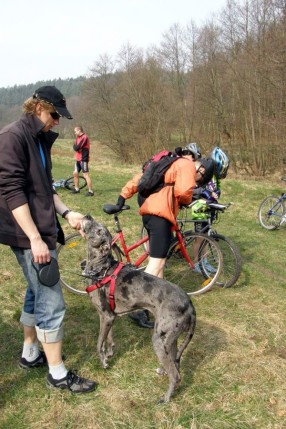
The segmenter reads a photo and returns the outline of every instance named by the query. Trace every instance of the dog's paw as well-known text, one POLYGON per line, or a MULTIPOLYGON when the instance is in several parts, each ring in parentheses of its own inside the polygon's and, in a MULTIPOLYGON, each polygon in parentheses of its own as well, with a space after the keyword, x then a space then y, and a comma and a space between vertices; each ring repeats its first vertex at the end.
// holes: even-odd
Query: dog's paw
POLYGON ((167 375, 167 372, 162 368, 157 368, 156 371, 157 374, 163 376, 167 375))
POLYGON ((163 396, 158 400, 157 400, 156 404, 159 405, 163 405, 167 403, 168 402, 170 401, 166 400, 165 396, 163 396))

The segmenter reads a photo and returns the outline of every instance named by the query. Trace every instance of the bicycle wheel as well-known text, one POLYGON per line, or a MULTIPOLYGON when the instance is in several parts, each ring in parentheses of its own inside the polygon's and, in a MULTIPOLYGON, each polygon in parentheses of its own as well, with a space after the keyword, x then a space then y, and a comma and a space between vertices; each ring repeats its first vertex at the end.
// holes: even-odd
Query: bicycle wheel
POLYGON ((228 288, 234 285, 238 279, 241 273, 242 263, 242 259, 239 251, 235 244, 228 238, 220 234, 215 233, 210 236, 216 241, 222 253, 223 261, 222 267, 220 275, 216 284, 221 287, 228 288))
MULTIPOLYGON (((85 267, 87 250, 86 249, 86 240, 82 237, 80 233, 76 232, 67 236, 65 240, 66 244, 64 245, 58 244, 57 248, 59 268, 60 270, 60 281, 62 286, 71 292, 80 295, 87 295, 86 288, 91 283, 91 279, 84 277, 83 272, 85 267)), ((121 261, 122 259, 120 250, 116 244, 112 248, 113 255, 116 260, 121 261)))
POLYGON ((285 211, 285 206, 283 200, 275 196, 267 196, 262 202, 259 208, 258 213, 258 219, 261 226, 268 230, 274 230, 279 227, 281 223, 282 217, 285 211))
POLYGON ((179 240, 175 239, 171 244, 165 265, 164 274, 166 279, 178 285, 189 295, 199 295, 211 289, 218 279, 221 271, 222 261, 222 255, 218 245, 213 239, 203 234, 187 231, 183 235, 186 250, 191 260, 196 262, 196 268, 192 269, 182 254, 180 248, 179 240))
MULTIPOLYGON (((74 182, 74 177, 72 176, 65 180, 64 186, 66 189, 73 190, 75 189, 74 182)), ((79 176, 79 189, 83 189, 87 184, 86 180, 83 176, 79 176)))

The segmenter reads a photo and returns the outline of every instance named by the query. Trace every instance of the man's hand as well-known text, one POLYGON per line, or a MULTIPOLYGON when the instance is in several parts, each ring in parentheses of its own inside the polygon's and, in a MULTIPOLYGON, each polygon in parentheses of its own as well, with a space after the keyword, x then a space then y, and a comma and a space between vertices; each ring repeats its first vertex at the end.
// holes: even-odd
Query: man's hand
POLYGON ((71 227, 77 230, 81 230, 81 221, 83 218, 85 216, 80 213, 72 211, 70 211, 65 217, 71 227))
POLYGON ((38 237, 31 238, 30 241, 31 246, 31 250, 33 257, 35 263, 44 264, 49 263, 51 258, 49 249, 46 243, 42 240, 40 236, 36 236, 38 237))

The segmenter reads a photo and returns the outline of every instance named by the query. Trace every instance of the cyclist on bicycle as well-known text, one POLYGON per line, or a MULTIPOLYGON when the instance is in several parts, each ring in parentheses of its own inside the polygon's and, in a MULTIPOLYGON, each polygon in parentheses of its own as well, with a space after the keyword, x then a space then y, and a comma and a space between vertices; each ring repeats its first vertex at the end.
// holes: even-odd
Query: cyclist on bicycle
MULTIPOLYGON (((216 146, 211 153, 210 156, 215 163, 215 169, 214 174, 210 181, 206 184, 202 186, 198 186, 194 189, 193 194, 193 200, 198 200, 197 207, 201 206, 206 203, 204 201, 216 202, 220 196, 221 192, 221 187, 220 180, 226 177, 229 166, 229 160, 227 156, 223 150, 216 146)), ((187 157, 192 157, 193 160, 201 158, 201 151, 196 143, 191 143, 185 147, 182 151, 183 155, 187 157)), ((199 232, 203 230, 206 232, 205 228, 208 226, 208 222, 203 220, 200 222, 195 222, 195 231, 199 232)), ((216 270, 207 262, 205 262, 205 265, 211 273, 216 270)), ((198 240, 196 244, 197 249, 199 249, 200 242, 198 240)), ((205 215, 201 212, 199 216, 200 220, 205 215)), ((195 266, 195 271, 200 271, 199 266, 195 266)), ((194 214, 196 210, 196 206, 193 206, 192 210, 194 214)), ((212 221, 213 219, 214 213, 212 216, 212 221)), ((201 211, 203 208, 201 207, 201 211)))
MULTIPOLYGON (((144 199, 140 194, 138 194, 139 212, 142 217, 143 223, 149 235, 149 243, 150 257, 145 272, 162 278, 167 255, 172 238, 172 228, 176 223, 176 219, 180 205, 191 203, 193 190, 196 185, 208 183, 214 173, 214 161, 210 158, 202 158, 194 162, 192 160, 181 157, 169 167, 164 176, 164 182, 168 184, 172 183, 172 186, 165 186, 157 192, 144 199)), ((117 203, 120 208, 124 205, 126 199, 131 198, 134 194, 138 192, 138 183, 142 174, 141 172, 131 179, 122 189, 119 197, 117 203)))

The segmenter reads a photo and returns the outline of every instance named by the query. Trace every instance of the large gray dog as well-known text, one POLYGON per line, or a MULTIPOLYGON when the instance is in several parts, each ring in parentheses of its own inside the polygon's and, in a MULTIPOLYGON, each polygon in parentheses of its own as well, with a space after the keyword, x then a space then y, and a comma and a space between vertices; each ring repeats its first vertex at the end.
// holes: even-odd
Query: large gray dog
MULTIPOLYGON (((135 269, 126 264, 118 274, 116 278, 114 294, 115 310, 111 310, 109 294, 110 290, 110 283, 89 293, 91 298, 98 311, 100 320, 100 329, 97 346, 97 350, 104 369, 108 367, 108 360, 113 354, 114 344, 112 336, 112 325, 117 315, 121 316, 139 309, 147 309, 154 315, 155 323, 152 339, 154 350, 162 367, 158 372, 162 374, 167 374, 169 378, 169 387, 166 393, 158 402, 168 402, 180 382, 180 376, 179 369, 181 356, 194 334, 196 317, 194 308, 187 294, 178 286, 167 281, 135 269), (177 340, 182 332, 186 333, 183 342, 177 348, 177 340)), ((111 235, 105 226, 96 222, 91 216, 87 215, 82 219, 82 228, 87 240, 87 260, 85 270, 86 274, 90 274, 94 283, 99 279, 113 273, 118 264, 113 258, 111 248, 111 235)))

